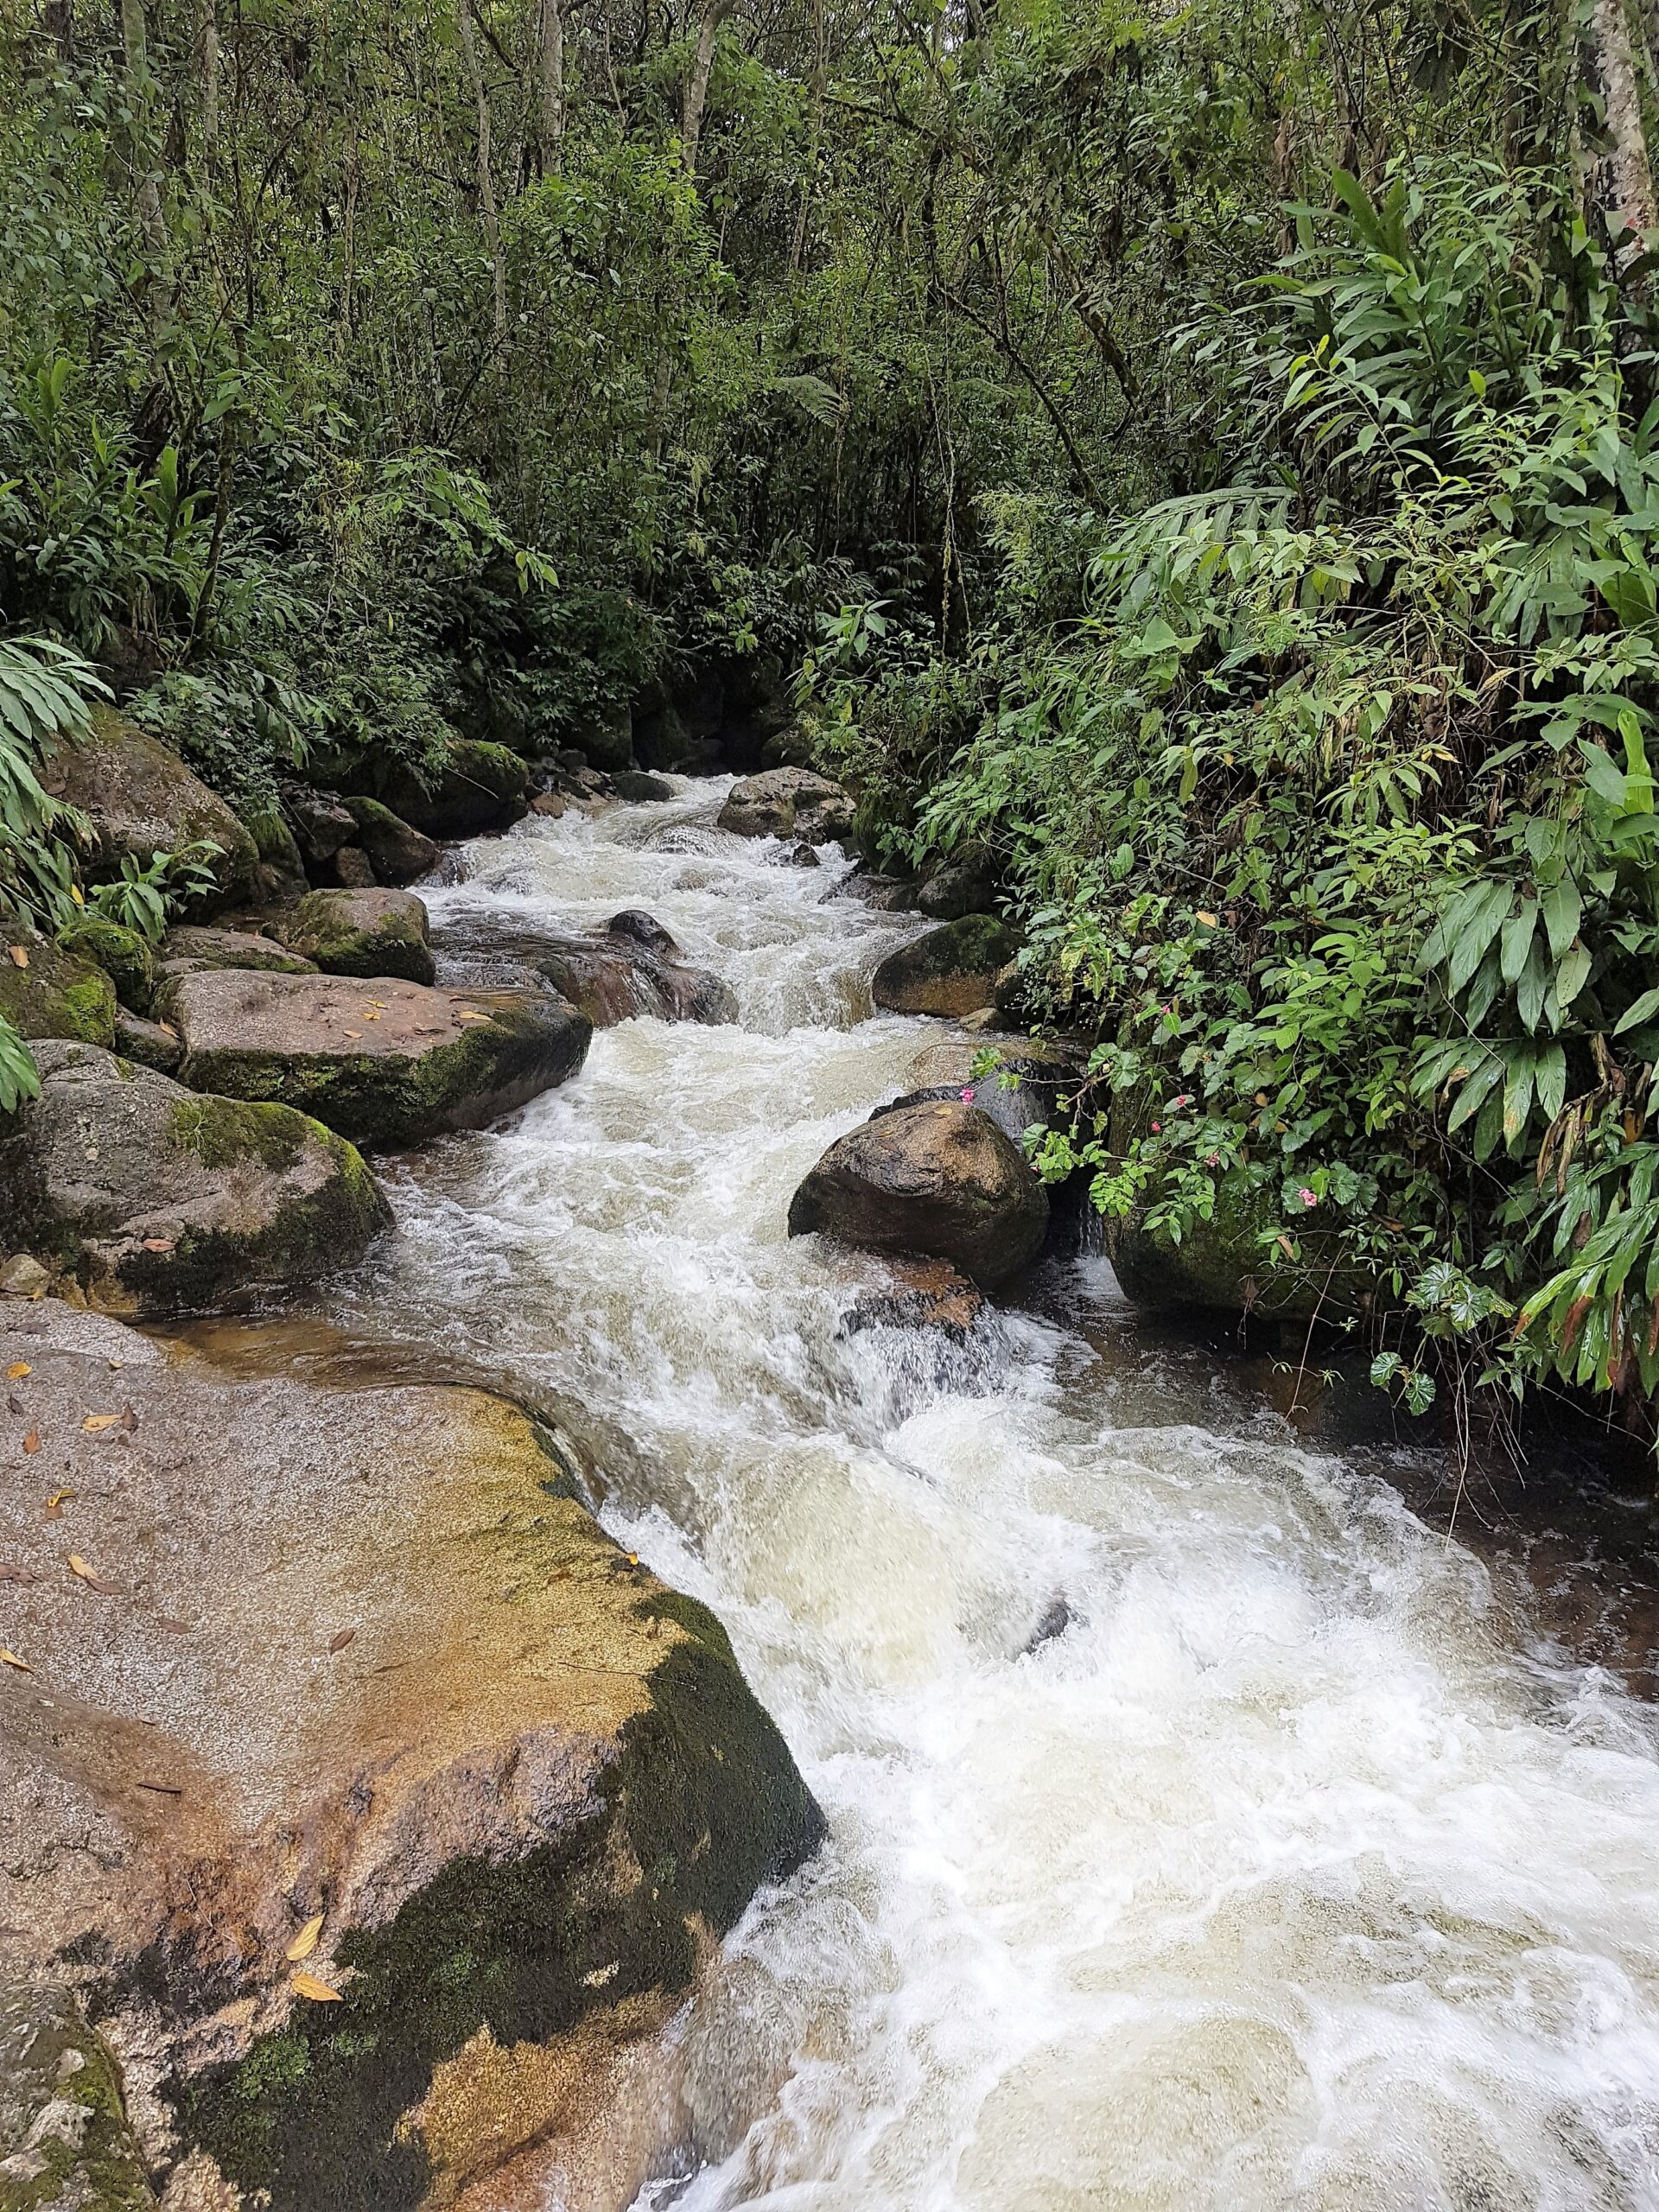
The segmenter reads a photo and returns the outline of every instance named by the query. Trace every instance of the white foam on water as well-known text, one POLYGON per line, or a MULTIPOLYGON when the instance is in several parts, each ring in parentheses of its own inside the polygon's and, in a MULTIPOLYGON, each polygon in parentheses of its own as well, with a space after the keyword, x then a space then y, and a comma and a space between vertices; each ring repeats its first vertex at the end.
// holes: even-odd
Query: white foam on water
POLYGON ((490 1357, 505 1376, 574 1395, 623 1435, 606 1518, 664 1578, 714 1605, 830 1819, 825 1851, 734 1931, 726 1974, 684 2030, 692 2135, 683 2171, 639 2201, 697 2212, 759 2204, 780 2212, 1639 2212, 1659 2206, 1659 1762, 1654 1716, 1597 1670, 1548 1662, 1494 1602, 1481 1565, 1428 1530, 1376 1479, 1217 1406, 1173 1369, 1155 1425, 1128 1427, 1103 1357, 1066 1330, 1003 1315, 953 1363, 893 1330, 840 1334, 846 1307, 883 1264, 785 1235, 789 1194, 827 1142, 899 1090, 936 1026, 867 1014, 869 969, 918 925, 832 895, 845 864, 810 870, 711 827, 723 785, 678 782, 671 802, 539 822, 468 851, 468 880, 430 894, 435 923, 462 911, 571 926, 645 906, 739 993, 741 1025, 713 1028, 635 1020, 596 1036, 585 1071, 499 1129, 448 1141, 402 1177, 396 1255, 366 1296, 383 1324, 490 1357))

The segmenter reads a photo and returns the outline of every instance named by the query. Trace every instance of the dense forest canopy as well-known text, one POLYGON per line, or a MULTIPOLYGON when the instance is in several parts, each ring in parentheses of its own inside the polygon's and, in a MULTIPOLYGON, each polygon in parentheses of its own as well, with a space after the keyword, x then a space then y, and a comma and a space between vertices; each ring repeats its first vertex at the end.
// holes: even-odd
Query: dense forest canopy
MULTIPOLYGON (((1258 1266, 1312 1284, 1314 1318, 1363 1327, 1382 1382, 1417 1407, 1554 1377, 1643 1427, 1659 1376, 1659 1154, 1647 1119, 1659 1033, 1659 851, 1648 748, 1659 690, 1659 401, 1651 345, 1650 22, 1613 1, 1219 0, 1147 12, 1115 0, 431 0, 3 1, 0 8, 0 890, 18 926, 58 927, 84 899, 161 914, 181 855, 137 887, 86 882, 74 825, 38 781, 41 746, 112 693, 258 823, 319 760, 435 772, 458 733, 538 753, 619 729, 702 733, 784 696, 799 750, 854 784, 873 849, 901 867, 969 849, 989 856, 1023 931, 1021 1005, 1090 1050, 1075 1126, 1046 1137, 1041 1162, 1176 1243, 1227 1223, 1258 1266)), ((0 1031, 0 1106, 31 1080, 23 1046, 0 1031)))

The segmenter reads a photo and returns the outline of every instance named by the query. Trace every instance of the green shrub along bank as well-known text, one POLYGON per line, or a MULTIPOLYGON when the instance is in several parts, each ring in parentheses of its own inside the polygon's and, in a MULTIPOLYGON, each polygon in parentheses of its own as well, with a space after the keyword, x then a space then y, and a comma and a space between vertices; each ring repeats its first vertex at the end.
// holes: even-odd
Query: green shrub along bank
MULTIPOLYGON (((965 857, 1021 927, 1025 1007, 1089 1047, 1075 1126, 1044 1139, 1044 1172, 1086 1174, 1127 1272, 1357 1330, 1407 1406, 1501 1407, 1547 1383, 1643 1429, 1659 1383, 1659 1188, 1647 1107, 1659 1031, 1659 893, 1649 755, 1656 701, 1654 254, 1649 18, 1622 0, 1500 9, 1493 0, 1216 0, 1146 14, 1122 0, 437 0, 423 10, 208 0, 0 0, 0 901, 12 925, 55 934, 87 906, 151 939, 212 860, 190 843, 95 885, 80 823, 41 785, 42 751, 108 699, 168 742, 286 858, 281 798, 303 775, 372 799, 443 793, 462 742, 533 756, 574 744, 599 766, 755 765, 768 737, 852 782, 873 842, 918 868, 965 857)), ((32 1079, 20 1041, 0 1025, 0 1110, 32 1079)))

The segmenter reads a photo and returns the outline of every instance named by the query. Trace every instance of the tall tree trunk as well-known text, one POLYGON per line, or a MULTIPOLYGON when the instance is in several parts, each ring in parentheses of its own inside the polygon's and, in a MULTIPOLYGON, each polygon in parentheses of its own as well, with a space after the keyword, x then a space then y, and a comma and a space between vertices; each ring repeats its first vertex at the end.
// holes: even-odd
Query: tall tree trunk
POLYGON ((505 349, 507 327, 505 271, 493 173, 490 105, 477 46, 472 0, 459 0, 458 29, 464 64, 474 92, 476 112, 476 176, 480 215, 492 258, 493 301, 493 326, 496 351, 505 349))
POLYGON ((131 120, 127 128, 127 162, 136 210, 147 242, 161 264, 156 273, 163 279, 168 237, 160 198, 158 178, 147 141, 147 125, 153 87, 149 67, 144 0, 121 0, 120 14, 124 90, 131 120))
POLYGON ((204 172, 211 177, 217 159, 219 127, 219 35, 216 0, 200 0, 195 51, 200 83, 200 118, 204 172))
POLYGON ((697 35, 692 66, 683 89, 682 137, 682 158, 687 173, 695 177, 700 137, 719 29, 731 12, 735 0, 704 0, 698 18, 697 35))
POLYGON ((538 51, 540 92, 540 151, 543 166, 556 165, 564 130, 564 29, 562 0, 540 0, 538 51))
POLYGON ((1593 196, 1605 211, 1614 246, 1615 266, 1622 273, 1642 256, 1642 235, 1659 228, 1652 170, 1642 118, 1640 82, 1623 0, 1594 0, 1588 27, 1591 73, 1603 101, 1611 151, 1599 163, 1592 185, 1593 196))

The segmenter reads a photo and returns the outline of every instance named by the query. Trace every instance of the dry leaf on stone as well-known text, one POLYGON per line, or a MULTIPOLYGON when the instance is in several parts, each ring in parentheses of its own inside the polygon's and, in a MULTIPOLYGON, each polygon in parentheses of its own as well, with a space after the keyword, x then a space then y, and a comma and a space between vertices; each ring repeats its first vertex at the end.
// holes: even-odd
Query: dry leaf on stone
POLYGON ((324 1923, 326 1915, 317 1914, 307 1923, 287 1948, 284 1955, 289 1961, 296 1962, 308 1958, 315 1950, 324 1923))
POLYGON ((63 1504, 77 1494, 73 1490, 66 1488, 55 1491, 48 1500, 45 1510, 48 1520, 60 1519, 63 1504))
POLYGON ((302 1970, 291 1975, 289 1983, 296 1993, 316 2002, 329 2003, 341 2001, 341 1993, 310 1973, 302 1970))
POLYGON ((10 957, 13 965, 21 969, 26 969, 29 964, 29 957, 26 948, 19 944, 11 944, 8 949, 10 957))
POLYGON ((123 1414, 119 1412, 108 1414, 87 1414, 82 1423, 83 1432, 89 1434, 103 1433, 118 1426, 122 1421, 123 1414))
POLYGON ((7 1401, 8 1410, 14 1414, 21 1414, 24 1409, 22 1402, 13 1394, 9 1394, 7 1401))
POLYGON ((28 1662, 5 1647, 0 1647, 0 1663, 22 1672, 30 1673, 34 1670, 28 1662))
POLYGON ((40 1580, 39 1575, 31 1570, 11 1562, 0 1561, 0 1583, 14 1583, 24 1586, 33 1585, 40 1580))
POLYGON ((335 1654, 346 1649, 353 1641, 356 1633, 355 1627, 348 1627, 337 1632, 331 1639, 327 1647, 330 1654, 335 1654))
POLYGON ((9 1382, 15 1382, 25 1378, 32 1373, 32 1369, 29 1363, 23 1362, 15 1362, 7 1368, 5 1379, 9 1382))
POLYGON ((142 1248, 145 1251, 156 1253, 172 1251, 175 1247, 175 1239, 156 1237, 143 1240, 142 1248))
POLYGON ((118 1586, 110 1582, 78 1554, 70 1554, 67 1563, 73 1574, 99 1593, 108 1595, 118 1594, 118 1586))
POLYGON ((468 1022, 487 1022, 493 1018, 486 1014, 467 1009, 460 1014, 459 1019, 463 1024, 468 1022))
POLYGON ((37 1431, 29 1431, 22 1440, 22 1449, 25 1455, 33 1456, 41 1450, 41 1440, 37 1431))

